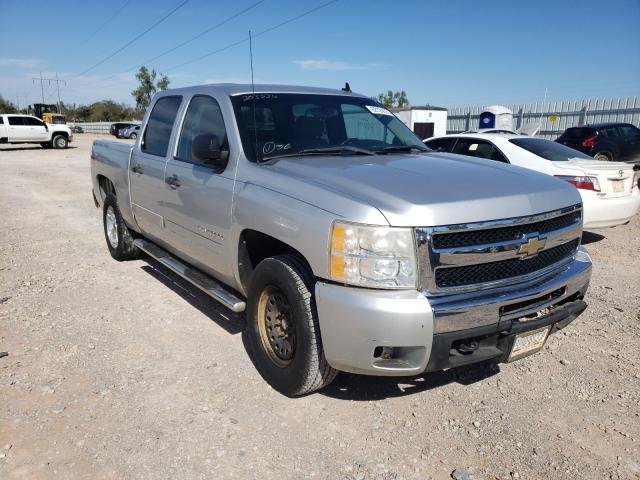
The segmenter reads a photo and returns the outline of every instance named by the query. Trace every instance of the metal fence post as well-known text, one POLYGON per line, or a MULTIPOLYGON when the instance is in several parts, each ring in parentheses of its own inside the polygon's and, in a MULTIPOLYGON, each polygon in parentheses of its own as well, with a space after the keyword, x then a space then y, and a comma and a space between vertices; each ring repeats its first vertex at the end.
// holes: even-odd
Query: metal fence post
POLYGON ((469 112, 467 115, 465 125, 465 131, 469 131, 471 129, 470 124, 471 126, 471 113, 469 110, 469 112))
POLYGON ((587 108, 586 104, 580 111, 579 115, 578 124, 580 126, 585 124, 586 122, 587 108))

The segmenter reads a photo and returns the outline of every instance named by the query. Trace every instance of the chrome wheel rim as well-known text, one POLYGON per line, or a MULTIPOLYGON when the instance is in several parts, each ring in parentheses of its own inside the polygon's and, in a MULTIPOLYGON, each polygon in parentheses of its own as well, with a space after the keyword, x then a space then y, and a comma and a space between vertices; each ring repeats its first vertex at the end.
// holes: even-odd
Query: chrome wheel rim
POLYGON ((117 248, 118 244, 118 229, 116 217, 113 207, 109 206, 106 213, 105 218, 105 226, 108 240, 112 248, 117 248))
POLYGON ((65 146, 65 142, 64 138, 58 137, 56 140, 56 146, 61 148, 65 146))
POLYGON ((295 355, 296 345, 296 331, 292 316, 290 304, 284 293, 278 288, 274 286, 268 286, 261 292, 258 304, 258 324, 261 340, 265 351, 274 364, 282 368, 288 366, 292 361, 295 355))
POLYGON ((596 160, 605 161, 609 161, 609 159, 606 155, 600 154, 595 157, 596 160))

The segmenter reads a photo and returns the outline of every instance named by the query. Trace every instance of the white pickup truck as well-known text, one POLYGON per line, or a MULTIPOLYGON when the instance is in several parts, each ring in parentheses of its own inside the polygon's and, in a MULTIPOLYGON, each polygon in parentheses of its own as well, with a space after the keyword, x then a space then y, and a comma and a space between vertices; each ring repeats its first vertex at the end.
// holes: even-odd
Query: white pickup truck
POLYGON ((67 148, 73 139, 73 134, 70 127, 64 124, 48 124, 34 116, 18 114, 0 114, 0 143, 22 144, 27 143, 32 143, 39 144, 44 148, 67 148))

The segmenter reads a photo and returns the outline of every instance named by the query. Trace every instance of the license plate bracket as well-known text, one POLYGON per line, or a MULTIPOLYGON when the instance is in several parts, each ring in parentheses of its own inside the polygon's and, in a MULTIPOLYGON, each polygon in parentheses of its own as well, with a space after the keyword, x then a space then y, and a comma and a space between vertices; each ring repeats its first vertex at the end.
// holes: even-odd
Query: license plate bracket
POLYGON ((614 193, 620 193, 624 191, 624 182, 621 180, 610 180, 613 190, 614 193))
POLYGON ((542 328, 522 333, 516 335, 510 352, 506 362, 512 362, 533 354, 541 350, 546 342, 550 329, 550 325, 542 328))

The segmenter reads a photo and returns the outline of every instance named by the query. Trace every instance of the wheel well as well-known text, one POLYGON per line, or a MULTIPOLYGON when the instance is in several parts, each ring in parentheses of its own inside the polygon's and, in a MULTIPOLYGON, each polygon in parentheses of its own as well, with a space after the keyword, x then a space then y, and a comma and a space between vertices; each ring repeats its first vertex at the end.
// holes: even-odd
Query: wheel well
POLYGON ((61 131, 63 132, 53 132, 52 136, 52 140, 57 136, 63 136, 68 139, 69 139, 69 135, 65 132, 61 131))
POLYGON ((247 229, 240 234, 238 253, 238 260, 240 279, 243 289, 247 290, 251 275, 256 266, 264 259, 278 255, 287 254, 296 254, 308 266, 310 271, 312 271, 307 261, 299 251, 287 244, 269 235, 253 230, 247 229))
POLYGON ((101 200, 103 203, 108 193, 111 194, 115 197, 116 193, 115 187, 111 181, 106 177, 102 175, 98 175, 97 178, 98 183, 100 192, 101 200))

